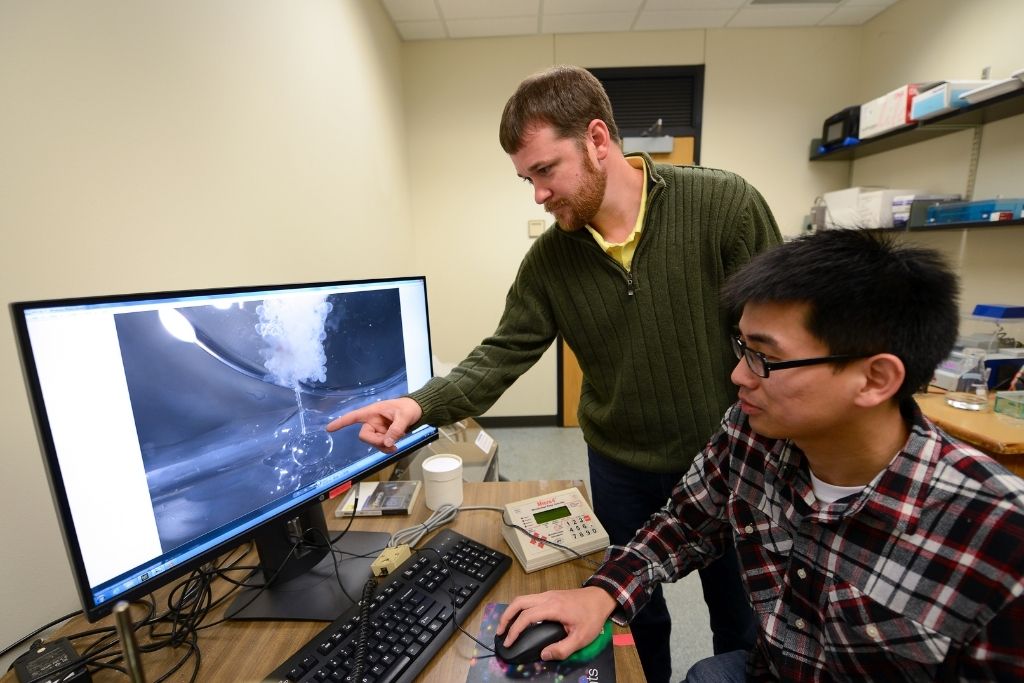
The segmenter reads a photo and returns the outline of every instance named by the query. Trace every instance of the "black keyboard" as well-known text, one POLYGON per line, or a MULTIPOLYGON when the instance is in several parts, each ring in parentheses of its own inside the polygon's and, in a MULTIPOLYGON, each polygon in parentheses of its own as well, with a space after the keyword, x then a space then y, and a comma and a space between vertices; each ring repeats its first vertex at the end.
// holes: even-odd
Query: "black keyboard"
POLYGON ((457 631, 453 617, 461 624, 512 564, 509 556, 445 528, 434 536, 391 574, 377 579, 378 585, 366 611, 368 623, 361 676, 355 677, 358 640, 362 622, 360 607, 354 605, 267 676, 265 682, 405 683, 413 680, 457 631))

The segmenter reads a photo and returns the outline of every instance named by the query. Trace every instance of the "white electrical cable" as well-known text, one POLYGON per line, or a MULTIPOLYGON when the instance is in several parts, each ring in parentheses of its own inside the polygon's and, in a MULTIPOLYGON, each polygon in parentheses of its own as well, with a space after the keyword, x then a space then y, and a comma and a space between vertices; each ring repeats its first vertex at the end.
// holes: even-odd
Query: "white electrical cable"
POLYGON ((467 506, 457 507, 446 503, 439 508, 425 521, 418 525, 397 531, 392 536, 388 543, 388 547, 395 547, 404 544, 414 548, 426 534, 433 530, 450 523, 455 519, 460 510, 487 510, 503 512, 502 508, 491 506, 467 506))

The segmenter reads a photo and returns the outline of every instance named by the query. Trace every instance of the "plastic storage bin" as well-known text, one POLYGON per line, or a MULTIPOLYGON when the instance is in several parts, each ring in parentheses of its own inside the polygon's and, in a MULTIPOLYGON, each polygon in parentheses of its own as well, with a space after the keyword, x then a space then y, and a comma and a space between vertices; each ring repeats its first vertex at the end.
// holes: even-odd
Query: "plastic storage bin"
POLYGON ((1011 416, 1020 419, 1024 419, 1024 391, 997 391, 994 407, 995 412, 1011 416))

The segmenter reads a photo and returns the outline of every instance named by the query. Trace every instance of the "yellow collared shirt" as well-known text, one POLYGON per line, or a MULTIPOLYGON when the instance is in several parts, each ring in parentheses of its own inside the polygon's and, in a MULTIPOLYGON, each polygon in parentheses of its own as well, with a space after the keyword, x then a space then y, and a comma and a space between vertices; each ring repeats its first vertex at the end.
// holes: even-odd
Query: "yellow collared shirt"
POLYGON ((609 243, 593 228, 589 225, 585 226, 601 248, 610 256, 620 263, 627 271, 631 270, 632 261, 642 228, 645 214, 646 206, 648 178, 648 172, 642 157, 627 157, 627 161, 635 168, 642 168, 644 173, 640 206, 635 226, 627 239, 620 243, 609 243))

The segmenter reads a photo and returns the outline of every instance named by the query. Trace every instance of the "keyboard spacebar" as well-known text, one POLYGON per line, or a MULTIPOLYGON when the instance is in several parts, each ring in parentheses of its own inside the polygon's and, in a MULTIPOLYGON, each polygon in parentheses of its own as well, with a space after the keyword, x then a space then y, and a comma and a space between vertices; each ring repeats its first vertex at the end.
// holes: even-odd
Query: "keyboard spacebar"
POLYGON ((404 655, 398 659, 390 669, 386 671, 383 677, 378 679, 377 683, 391 683, 399 678, 412 661, 412 660, 408 655, 404 655))

